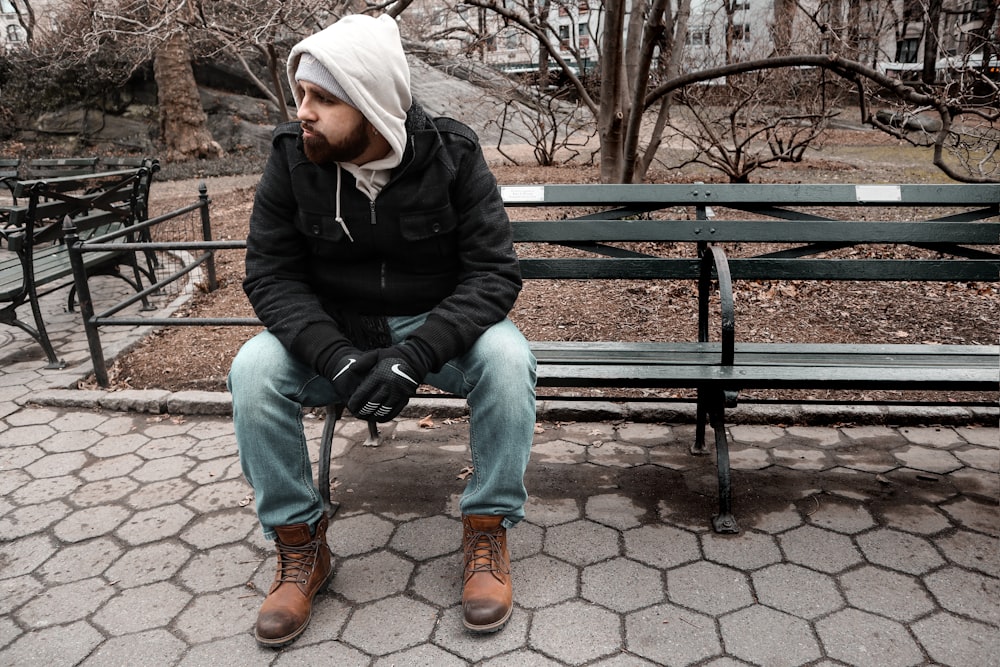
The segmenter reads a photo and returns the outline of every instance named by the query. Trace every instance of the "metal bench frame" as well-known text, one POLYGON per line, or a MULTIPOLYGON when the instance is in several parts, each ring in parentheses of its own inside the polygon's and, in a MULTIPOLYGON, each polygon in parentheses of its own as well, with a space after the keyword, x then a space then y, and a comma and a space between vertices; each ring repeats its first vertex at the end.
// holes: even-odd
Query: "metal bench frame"
MULTIPOLYGON (((798 344, 737 343, 734 304, 740 280, 924 281, 997 281, 1000 271, 1000 219, 1000 185, 900 185, 896 186, 695 184, 691 185, 560 185, 500 187, 506 204, 511 209, 550 207, 602 207, 601 211, 561 220, 514 220, 514 242, 554 244, 588 251, 591 258, 521 258, 524 279, 585 280, 595 279, 690 280, 698 285, 698 340, 689 342, 530 342, 538 361, 538 387, 694 388, 697 392, 697 422, 692 454, 709 454, 705 441, 709 425, 713 431, 716 455, 719 505, 711 524, 718 533, 739 532, 733 509, 725 410, 736 405, 740 390, 759 388, 810 389, 878 389, 994 391, 1000 388, 1000 347, 994 345, 798 344), (861 206, 947 207, 961 210, 926 219, 891 222, 839 219, 803 212, 801 208, 861 206), (843 259, 815 255, 842 248, 871 243, 911 245, 940 251, 942 259, 843 259), (658 256, 631 251, 616 242, 689 243, 691 256, 658 256), (728 258, 723 245, 730 241, 745 245, 784 242, 794 247, 752 257, 728 258), (751 219, 710 219, 716 207, 751 213, 751 219), (710 323, 710 300, 718 300, 719 323, 710 323)), ((329 504, 329 451, 334 428, 344 406, 329 406, 320 457, 320 489, 329 504)), ((370 440, 378 437, 376 425, 370 424, 370 440)))
MULTIPOLYGON (((0 236, 17 257, 0 261, 0 300, 6 304, 0 310, 0 323, 19 327, 38 342, 47 357, 46 369, 64 368, 49 339, 39 302, 40 297, 66 286, 70 287, 66 308, 72 312, 76 291, 71 260, 64 241, 63 227, 66 220, 71 220, 82 235, 88 238, 128 229, 146 217, 150 184, 158 165, 154 160, 147 160, 138 168, 10 182, 13 197, 26 200, 26 204, 6 207, 0 236), (30 305, 34 326, 17 317, 17 309, 26 303, 30 305)), ((123 279, 137 291, 141 290, 142 274, 152 281, 153 266, 140 267, 133 252, 109 251, 87 256, 86 267, 90 273, 112 275, 123 279), (131 267, 131 276, 122 273, 119 268, 122 263, 131 267)))

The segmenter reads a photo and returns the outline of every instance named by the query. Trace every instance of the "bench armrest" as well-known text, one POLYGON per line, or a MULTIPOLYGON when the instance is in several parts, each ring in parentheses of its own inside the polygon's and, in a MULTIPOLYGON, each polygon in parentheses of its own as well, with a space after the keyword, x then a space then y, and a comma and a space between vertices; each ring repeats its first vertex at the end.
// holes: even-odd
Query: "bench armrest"
POLYGON ((708 304, 711 286, 713 269, 714 268, 718 286, 721 312, 721 365, 730 366, 734 363, 735 331, 735 314, 732 282, 728 259, 721 247, 708 243, 701 257, 699 288, 699 342, 708 342, 708 304))

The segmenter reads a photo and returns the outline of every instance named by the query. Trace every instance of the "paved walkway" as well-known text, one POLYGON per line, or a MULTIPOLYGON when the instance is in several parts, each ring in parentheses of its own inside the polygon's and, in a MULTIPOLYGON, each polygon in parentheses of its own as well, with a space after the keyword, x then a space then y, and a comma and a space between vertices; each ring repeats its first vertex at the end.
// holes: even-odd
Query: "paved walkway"
MULTIPOLYGON (((61 301, 48 298, 58 348, 70 366, 49 372, 32 344, 4 327, 0 373, 0 665, 434 665, 546 666, 741 665, 1000 665, 1000 430, 963 423, 958 412, 925 413, 904 426, 879 425, 887 416, 858 410, 852 424, 792 426, 786 414, 736 420, 732 427, 736 511, 743 531, 737 536, 715 535, 708 527, 716 497, 713 460, 687 454, 694 428, 676 411, 666 424, 633 420, 638 410, 611 419, 615 406, 542 407, 529 474, 528 519, 511 533, 516 612, 502 633, 478 638, 463 632, 460 619, 460 521, 456 508, 466 470, 468 423, 448 402, 421 403, 384 429, 381 447, 363 447, 364 425, 347 419, 335 439, 334 499, 341 504, 329 531, 337 571, 329 591, 318 597, 312 624, 298 642, 281 651, 258 649, 249 631, 274 571, 273 552, 256 525, 250 489, 241 476, 225 395, 90 391, 74 388, 89 368, 74 317, 60 317, 61 301)), ((306 419, 309 440, 318 443, 322 420, 306 419)), ((124 332, 114 345, 123 348, 142 331, 124 332)))

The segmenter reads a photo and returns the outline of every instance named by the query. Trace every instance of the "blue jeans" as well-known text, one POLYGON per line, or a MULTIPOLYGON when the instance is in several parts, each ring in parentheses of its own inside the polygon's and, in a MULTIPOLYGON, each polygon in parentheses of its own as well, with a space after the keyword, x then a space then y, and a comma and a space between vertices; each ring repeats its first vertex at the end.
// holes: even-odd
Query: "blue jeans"
MULTIPOLYGON (((335 401, 331 382, 291 356, 285 347, 267 330, 244 343, 233 362, 227 383, 233 399, 233 419, 243 473, 254 489, 258 517, 266 537, 274 540, 274 527, 302 523, 313 525, 322 517, 322 501, 313 480, 302 420, 302 408, 325 406, 335 401)), ((535 360, 524 337, 513 323, 505 319, 485 331, 468 353, 445 364, 441 371, 427 375, 425 383, 467 399, 470 411, 470 443, 473 469, 459 505, 463 514, 504 516, 504 526, 511 527, 523 518, 527 495, 523 480, 530 453, 535 421, 535 360)), ((399 342, 423 322, 425 315, 388 318, 393 343, 399 342)))

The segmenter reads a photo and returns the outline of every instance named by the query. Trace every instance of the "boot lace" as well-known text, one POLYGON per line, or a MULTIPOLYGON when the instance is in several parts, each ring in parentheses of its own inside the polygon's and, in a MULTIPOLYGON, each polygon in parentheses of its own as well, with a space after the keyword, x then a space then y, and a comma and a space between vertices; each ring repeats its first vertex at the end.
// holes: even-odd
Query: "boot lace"
POLYGON ((502 558, 502 547, 499 540, 499 532, 490 532, 471 530, 468 535, 464 546, 464 550, 467 557, 466 570, 466 578, 480 572, 499 573, 505 575, 509 574, 509 563, 502 558))
POLYGON ((278 563, 276 582, 291 582, 303 584, 307 584, 310 575, 316 561, 317 551, 315 542, 310 542, 301 546, 293 546, 281 544, 277 544, 278 563))

